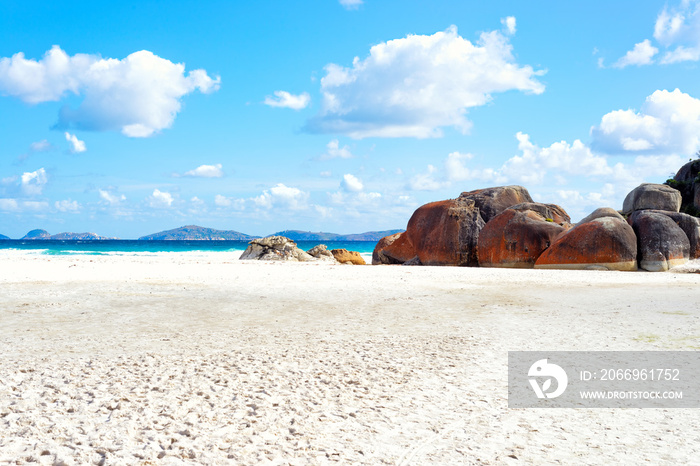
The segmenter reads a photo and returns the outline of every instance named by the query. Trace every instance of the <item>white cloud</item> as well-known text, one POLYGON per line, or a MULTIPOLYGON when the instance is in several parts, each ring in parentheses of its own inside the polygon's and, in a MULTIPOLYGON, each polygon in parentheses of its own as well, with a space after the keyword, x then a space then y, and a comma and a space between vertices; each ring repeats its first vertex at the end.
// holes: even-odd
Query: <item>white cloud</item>
POLYGON ((338 139, 332 139, 327 145, 327 149, 325 153, 321 155, 320 160, 327 160, 337 158, 341 158, 345 159, 354 157, 350 151, 349 146, 346 145, 340 148, 338 139))
POLYGON ((28 200, 22 201, 10 198, 0 198, 0 211, 11 212, 43 212, 47 210, 49 206, 47 201, 30 201, 28 200))
POLYGON ((501 23, 504 27, 504 32, 509 35, 514 35, 516 32, 516 18, 512 16, 511 16, 501 19, 501 23))
POLYGON ((77 201, 67 200, 60 201, 55 201, 54 206, 58 211, 63 212, 78 213, 80 210, 80 205, 77 201))
POLYGON ((667 4, 657 18, 654 29, 654 38, 662 44, 668 46, 683 40, 688 33, 693 24, 697 24, 698 2, 690 0, 682 0, 679 6, 669 9, 667 4))
POLYGON ((422 191, 434 191, 450 187, 454 182, 471 181, 500 185, 514 182, 528 186, 556 184, 561 184, 563 174, 593 178, 598 178, 614 175, 614 168, 610 167, 605 157, 593 153, 590 148, 577 139, 571 145, 565 141, 554 143, 547 147, 540 147, 531 142, 529 135, 520 132, 516 134, 519 153, 509 159, 500 168, 470 168, 467 163, 475 156, 458 152, 449 153, 444 162, 444 172, 432 165, 428 165, 427 171, 414 176, 409 182, 408 189, 422 191))
POLYGON ((442 179, 444 177, 440 175, 438 169, 432 165, 428 165, 427 172, 418 174, 412 177, 409 182, 408 188, 415 191, 435 191, 446 187, 450 185, 449 181, 442 179))
POLYGON ((521 66, 515 63, 509 39, 498 31, 482 33, 476 45, 460 36, 455 26, 432 35, 412 35, 373 46, 368 57, 363 60, 355 58, 350 69, 332 63, 325 67, 326 75, 320 80, 323 99, 321 112, 306 124, 310 132, 346 134, 354 138, 377 137, 407 137, 424 138, 442 136, 442 127, 453 127, 465 134, 472 124, 466 117, 467 109, 489 103, 494 93, 516 90, 537 94, 544 92, 544 85, 534 78, 544 73, 534 71, 531 66, 521 66))
MULTIPOLYGON (((656 19, 653 36, 658 43, 667 49, 658 63, 663 64, 671 64, 686 61, 700 61, 700 0, 681 0, 679 4, 672 6, 666 5, 656 19)), ((629 52, 616 63, 616 67, 623 68, 628 65, 641 65, 650 64, 652 56, 658 52, 657 48, 652 46, 648 39, 640 43, 636 44, 633 50, 629 52)))
POLYGON ((360 5, 361 5, 365 2, 362 0, 339 0, 339 2, 345 9, 350 10, 358 9, 360 5))
POLYGON ((674 91, 658 90, 648 97, 639 112, 632 110, 616 110, 603 116, 599 125, 591 129, 592 147, 605 153, 679 154, 692 155, 700 146, 700 101, 676 88, 674 91))
POLYGON ((44 201, 22 201, 20 205, 22 210, 26 211, 43 212, 48 210, 49 206, 48 202, 44 201))
POLYGON ((218 194, 215 197, 215 205, 219 207, 226 207, 231 206, 232 202, 232 200, 222 195, 218 194))
POLYGON ((38 141, 31 143, 27 152, 19 156, 17 160, 21 162, 29 158, 32 154, 37 153, 46 152, 56 149, 53 145, 45 139, 44 140, 38 141))
POLYGON ((570 144, 565 141, 558 142, 546 147, 540 147, 530 141, 528 134, 517 133, 519 154, 511 158, 500 168, 495 171, 499 184, 518 183, 527 186, 534 198, 539 198, 546 202, 560 201, 574 218, 580 218, 601 206, 621 207, 623 199, 629 191, 643 182, 651 181, 658 182, 682 165, 683 159, 676 155, 641 155, 636 157, 629 163, 616 163, 612 165, 605 156, 595 152, 578 139, 570 144), (555 189, 557 179, 561 180, 563 174, 567 175, 566 185, 573 187, 568 189, 555 189), (582 192, 584 186, 589 188, 590 192, 582 192))
POLYGON ((345 174, 342 179, 340 185, 343 190, 347 192, 359 192, 363 190, 364 186, 361 180, 351 174, 345 174))
POLYGON ((125 195, 119 195, 113 194, 108 191, 100 189, 98 190, 100 198, 104 201, 111 205, 117 205, 126 199, 125 195))
POLYGON ((265 97, 264 104, 274 107, 289 108, 296 110, 300 110, 306 108, 310 102, 310 95, 305 92, 299 95, 293 95, 288 92, 279 90, 281 91, 274 91, 274 97, 270 96, 265 97))
POLYGON ((360 192, 362 193, 358 193, 357 198, 359 202, 364 203, 370 203, 382 198, 382 197, 381 193, 375 192, 360 192))
POLYGON ((648 65, 653 63, 653 56, 658 53, 658 48, 652 46, 650 41, 647 39, 642 42, 635 44, 633 50, 627 52, 625 56, 622 57, 612 66, 618 68, 624 68, 631 65, 641 66, 642 65, 648 65))
POLYGON ((216 178, 224 177, 223 176, 222 164, 218 164, 214 165, 201 165, 195 169, 186 172, 185 176, 193 177, 216 178))
POLYGON ((284 207, 293 210, 301 210, 307 207, 306 202, 309 196, 309 194, 297 188, 285 186, 281 182, 268 190, 264 190, 262 194, 251 200, 259 207, 270 209, 274 207, 284 207))
POLYGON ((381 193, 377 192, 364 192, 336 191, 338 192, 328 193, 330 202, 335 205, 341 206, 344 214, 348 214, 354 216, 358 216, 361 211, 367 212, 367 209, 376 208, 383 197, 381 193))
POLYGON ((13 212, 20 211, 18 203, 16 199, 6 198, 0 198, 0 211, 13 212))
POLYGON ((608 175, 612 173, 612 169, 609 165, 605 157, 594 154, 588 146, 576 139, 571 145, 565 141, 554 143, 547 147, 542 148, 532 143, 528 134, 518 132, 516 136, 520 153, 507 161, 497 172, 500 176, 526 184, 541 184, 548 179, 549 171, 552 170, 559 174, 583 175, 589 177, 608 175))
POLYGON ((30 196, 41 195, 44 187, 48 181, 48 177, 44 168, 40 168, 39 170, 32 172, 24 172, 21 178, 21 189, 24 194, 30 196))
POLYGON ((332 172, 330 171, 322 171, 321 173, 320 171, 320 176, 323 177, 330 177, 332 176, 332 172))
POLYGON ((494 170, 489 168, 483 169, 474 169, 467 167, 466 162, 474 157, 473 155, 468 153, 452 152, 448 156, 445 162, 445 170, 448 181, 453 182, 466 181, 471 180, 492 181, 496 181, 496 174, 494 170))
POLYGON ((45 139, 40 141, 34 142, 30 144, 30 151, 33 152, 45 152, 53 149, 54 148, 52 144, 50 143, 45 139))
POLYGON ((70 56, 58 46, 54 46, 41 60, 26 59, 21 51, 11 57, 0 58, 0 93, 16 97, 30 104, 61 100, 68 94, 83 95, 84 99, 77 109, 65 107, 61 110, 57 127, 90 130, 119 130, 128 137, 148 137, 161 130, 170 127, 181 108, 180 98, 197 90, 207 94, 219 89, 220 78, 212 79, 201 69, 191 71, 185 76, 185 65, 173 63, 145 50, 133 53, 123 59, 104 59, 96 55, 80 54, 70 56))
POLYGON ((147 198, 148 202, 151 207, 156 208, 165 208, 169 207, 173 204, 174 200, 172 195, 168 192, 161 191, 155 188, 152 195, 147 198))
POLYGON ((671 64, 686 61, 698 61, 700 58, 700 46, 696 47, 689 47, 679 46, 672 51, 666 53, 661 61, 662 64, 671 64))
POLYGON ((70 149, 71 153, 81 153, 87 151, 85 142, 78 139, 76 135, 71 134, 65 131, 65 136, 66 140, 70 143, 71 148, 70 149))

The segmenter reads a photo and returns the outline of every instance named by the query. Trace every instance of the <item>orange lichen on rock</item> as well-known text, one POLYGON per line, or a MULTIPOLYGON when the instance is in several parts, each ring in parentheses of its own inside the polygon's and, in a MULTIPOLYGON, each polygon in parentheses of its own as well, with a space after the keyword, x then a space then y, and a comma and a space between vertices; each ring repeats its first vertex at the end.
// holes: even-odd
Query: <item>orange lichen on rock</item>
POLYGON ((590 269, 637 270, 637 240, 633 229, 623 220, 613 217, 601 217, 588 222, 579 224, 570 230, 560 235, 550 247, 544 251, 535 264, 535 268, 590 269))

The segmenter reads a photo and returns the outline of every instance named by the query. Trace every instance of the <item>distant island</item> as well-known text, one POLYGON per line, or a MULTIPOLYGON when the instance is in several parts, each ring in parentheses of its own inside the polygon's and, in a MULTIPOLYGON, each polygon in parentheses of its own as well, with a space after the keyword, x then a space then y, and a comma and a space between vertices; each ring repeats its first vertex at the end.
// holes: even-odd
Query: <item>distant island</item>
POLYGON ((354 234, 347 234, 343 235, 334 233, 316 232, 306 232, 298 230, 287 230, 274 233, 274 235, 287 237, 295 241, 343 241, 347 242, 356 241, 377 241, 383 237, 393 235, 393 234, 405 231, 401 229, 396 230, 376 231, 354 234))
MULTIPOLYGON (((192 225, 185 226, 140 237, 139 241, 250 241, 261 236, 248 235, 235 230, 218 230, 192 225)), ((401 230, 368 231, 364 233, 359 233, 343 235, 336 233, 317 232, 296 230, 283 230, 268 236, 285 236, 294 241, 378 241, 386 236, 405 231, 401 230)), ((36 229, 23 236, 20 240, 62 240, 66 241, 87 240, 115 240, 120 238, 101 236, 95 233, 60 233, 53 235, 46 230, 36 229)), ((0 240, 8 240, 13 239, 0 234, 0 240)))
MULTIPOLYGON (((171 240, 176 241, 218 240, 239 241, 250 241, 259 237, 232 230, 219 230, 193 225, 185 226, 140 237, 138 240, 151 241, 171 240)), ((297 230, 285 230, 272 234, 278 236, 284 236, 296 241, 343 241, 347 242, 358 241, 378 241, 383 237, 404 231, 399 229, 396 230, 374 231, 356 234, 342 234, 323 232, 313 232, 297 230)), ((73 233, 67 232, 51 235, 48 231, 41 229, 36 229, 27 233, 21 240, 115 240, 120 238, 105 237, 92 233, 73 233)), ((8 236, 0 235, 0 240, 11 240, 8 236)))
MULTIPOLYGON (((141 237, 138 240, 225 240, 248 241, 260 237, 254 236, 231 230, 217 230, 193 225, 190 225, 141 237)), ((334 233, 318 232, 308 232, 297 230, 286 230, 278 232, 272 234, 275 236, 284 236, 296 241, 377 241, 386 236, 403 231, 404 230, 393 230, 368 232, 357 234, 349 234, 343 235, 334 233)))
MULTIPOLYGON (((36 229, 27 233, 21 240, 101 240, 118 239, 116 238, 104 237, 96 234, 87 232, 85 233, 79 233, 65 232, 54 235, 52 235, 44 229, 36 229)), ((11 239, 6 237, 4 239, 11 239)))
POLYGON ((249 241, 258 237, 231 230, 219 230, 193 225, 188 225, 182 227, 152 234, 140 237, 139 240, 222 240, 245 241, 249 241))

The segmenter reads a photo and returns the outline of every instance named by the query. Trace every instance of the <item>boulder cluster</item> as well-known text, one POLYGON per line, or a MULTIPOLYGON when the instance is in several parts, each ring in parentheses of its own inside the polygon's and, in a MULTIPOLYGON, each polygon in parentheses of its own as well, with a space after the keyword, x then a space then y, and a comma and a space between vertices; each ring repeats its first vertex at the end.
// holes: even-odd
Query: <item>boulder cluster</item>
POLYGON ((319 261, 324 262, 345 264, 362 265, 366 264, 361 255, 357 252, 344 249, 334 249, 329 251, 326 245, 320 244, 307 251, 300 249, 294 241, 289 238, 282 236, 270 236, 264 238, 254 239, 250 241, 247 248, 242 254, 239 259, 244 260, 307 262, 319 261))
POLYGON ((666 181, 666 184, 678 190, 681 194, 682 201, 681 205, 680 212, 692 215, 697 217, 700 216, 700 159, 692 160, 681 167, 674 177, 666 181))
POLYGON ((534 202, 525 188, 518 186, 495 187, 463 193, 456 199, 433 202, 418 208, 409 220, 406 231, 386 237, 379 241, 373 253, 373 264, 437 265, 526 268, 633 270, 664 271, 700 256, 700 219, 680 212, 682 196, 678 190, 666 185, 642 184, 629 193, 624 202, 622 213, 610 208, 599 208, 576 224, 572 224, 569 215, 558 205, 534 202))

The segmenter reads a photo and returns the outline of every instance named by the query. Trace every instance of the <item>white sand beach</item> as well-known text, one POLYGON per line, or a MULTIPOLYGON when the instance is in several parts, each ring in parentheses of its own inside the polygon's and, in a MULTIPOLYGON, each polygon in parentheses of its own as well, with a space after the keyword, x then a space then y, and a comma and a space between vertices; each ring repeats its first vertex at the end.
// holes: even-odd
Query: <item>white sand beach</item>
POLYGON ((515 350, 700 350, 700 274, 337 265, 238 261, 235 255, 77 256, 44 256, 5 252, 0 257, 0 464, 325 464, 685 464, 700 459, 700 417, 696 409, 509 409, 507 402, 507 351, 515 350))

